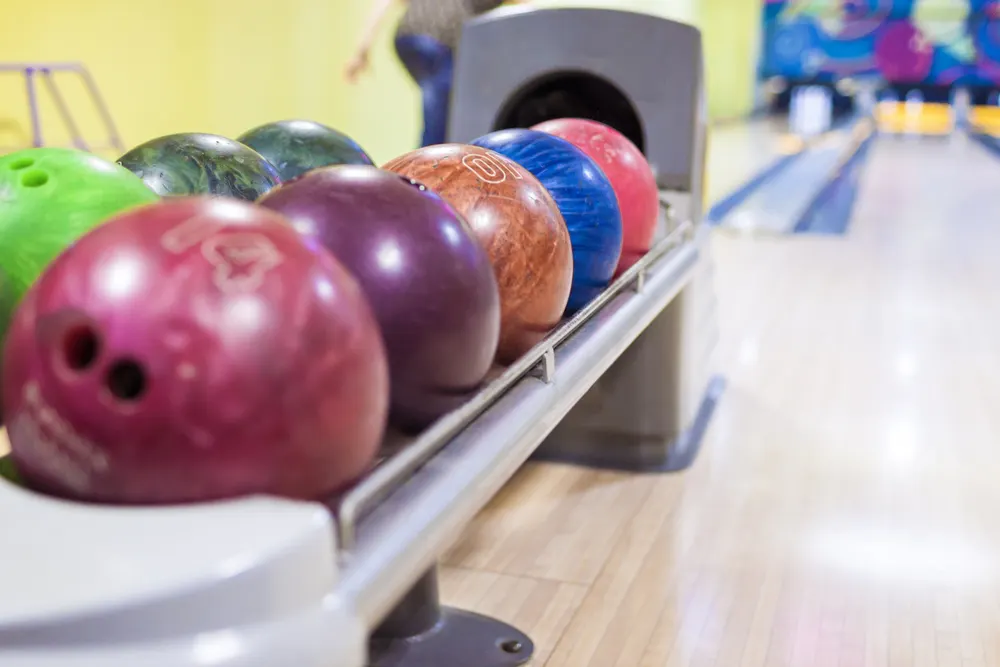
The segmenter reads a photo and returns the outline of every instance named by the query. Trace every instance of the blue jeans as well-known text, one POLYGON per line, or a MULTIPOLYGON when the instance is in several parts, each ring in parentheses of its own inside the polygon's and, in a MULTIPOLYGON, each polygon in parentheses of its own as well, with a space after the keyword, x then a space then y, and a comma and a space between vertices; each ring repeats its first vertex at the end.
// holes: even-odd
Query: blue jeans
POLYGON ((445 143, 452 85, 453 65, 453 54, 449 47, 426 35, 401 35, 396 38, 395 45, 397 55, 422 92, 424 129, 421 146, 445 143))

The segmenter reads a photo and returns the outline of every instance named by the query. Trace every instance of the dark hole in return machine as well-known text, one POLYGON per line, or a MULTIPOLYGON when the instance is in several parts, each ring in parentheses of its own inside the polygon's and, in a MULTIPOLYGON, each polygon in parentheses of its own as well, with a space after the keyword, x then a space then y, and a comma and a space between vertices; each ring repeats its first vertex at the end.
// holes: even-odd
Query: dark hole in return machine
POLYGON ((495 130, 514 128, 528 128, 545 121, 562 118, 582 118, 599 122, 614 128, 631 140, 645 154, 645 143, 642 123, 634 106, 624 93, 614 84, 593 74, 578 72, 562 72, 541 77, 524 85, 506 102, 497 115, 494 125, 495 130))

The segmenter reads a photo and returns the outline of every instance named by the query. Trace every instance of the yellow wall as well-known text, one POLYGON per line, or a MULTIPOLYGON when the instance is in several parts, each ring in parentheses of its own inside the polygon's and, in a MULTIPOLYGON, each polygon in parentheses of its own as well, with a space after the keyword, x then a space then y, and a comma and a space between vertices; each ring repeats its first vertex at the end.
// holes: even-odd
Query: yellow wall
MULTIPOLYGON (((0 62, 77 60, 86 63, 103 91, 128 146, 173 131, 203 131, 234 135, 258 123, 289 116, 303 116, 340 125, 349 117, 350 97, 341 82, 341 69, 356 39, 354 26, 360 22, 364 3, 321 0, 119 0, 43 0, 39 2, 4 3, 0 25, 0 62)), ((22 81, 10 74, 0 76, 0 145, 29 140, 22 81)), ((87 108, 81 88, 66 78, 68 95, 79 108, 87 108)), ((94 114, 86 114, 84 124, 89 136, 102 136, 94 114)), ((53 107, 45 108, 46 128, 61 128, 53 107)))
MULTIPOLYGON (((419 135, 419 98, 391 49, 391 23, 387 25, 374 49, 370 74, 354 88, 343 82, 342 67, 354 50, 370 0, 43 0, 36 2, 5 3, 0 30, 0 62, 77 60, 86 63, 103 91, 127 146, 167 133, 182 131, 202 131, 234 136, 256 124, 287 117, 305 117, 324 122, 352 134, 380 163, 412 147, 419 135)), ((701 25, 705 33, 710 113, 717 116, 731 116, 749 109, 760 0, 544 0, 537 4, 626 7, 701 25)), ((0 149, 31 140, 21 78, 0 74, 0 149)), ((49 103, 43 109, 50 140, 67 140, 49 103)), ((79 114, 88 138, 101 141, 102 132, 95 113, 79 114)), ((88 109, 81 87, 66 79, 66 92, 75 108, 88 109)))
MULTIPOLYGON (((381 164, 415 147, 419 141, 421 130, 421 108, 418 90, 397 60, 393 46, 394 26, 401 9, 397 7, 396 14, 387 21, 372 49, 370 70, 354 87, 344 85, 340 88, 350 101, 343 128, 352 134, 372 155, 377 164, 381 164)), ((366 9, 374 0, 346 0, 366 9)), ((356 26, 350 38, 350 48, 354 49, 358 38, 356 26)), ((355 26, 364 22, 363 17, 355 26)))
POLYGON ((707 64, 706 82, 709 116, 716 119, 732 118, 744 115, 752 109, 754 98, 755 76, 762 18, 761 0, 700 0, 701 7, 699 24, 703 33, 705 59, 707 64))

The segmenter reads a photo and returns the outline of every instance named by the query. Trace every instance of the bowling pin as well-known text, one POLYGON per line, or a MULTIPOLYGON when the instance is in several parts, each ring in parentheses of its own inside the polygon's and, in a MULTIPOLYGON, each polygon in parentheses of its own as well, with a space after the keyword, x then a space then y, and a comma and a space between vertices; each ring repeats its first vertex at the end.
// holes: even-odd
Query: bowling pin
POLYGON ((825 86, 819 88, 817 93, 818 101, 817 105, 818 107, 817 118, 819 125, 819 129, 820 133, 829 131, 832 126, 833 108, 833 94, 831 89, 825 86))
POLYGON ((830 126, 830 117, 832 113, 832 101, 829 89, 823 86, 810 86, 808 92, 806 116, 807 120, 807 135, 814 136, 820 134, 828 130, 830 126))
POLYGON ((812 136, 812 112, 814 96, 812 86, 808 86, 803 89, 802 95, 801 126, 803 135, 808 136, 812 136))
POLYGON ((808 137, 814 134, 815 99, 814 86, 803 86, 795 89, 793 101, 794 105, 791 111, 791 118, 792 130, 796 135, 808 137))
POLYGON ((805 91, 804 114, 804 126, 805 130, 804 134, 808 136, 814 136, 816 127, 815 120, 816 103, 815 86, 808 86, 805 91))
POLYGON ((952 94, 950 113, 953 127, 963 128, 968 126, 970 107, 970 97, 968 89, 964 88, 956 88, 952 94))
POLYGON ((803 134, 802 130, 804 87, 799 86, 792 88, 789 107, 789 128, 792 133, 798 135, 803 134))
POLYGON ((859 114, 863 116, 870 116, 874 114, 877 103, 877 97, 875 89, 869 85, 863 85, 860 89, 855 99, 856 108, 859 114))

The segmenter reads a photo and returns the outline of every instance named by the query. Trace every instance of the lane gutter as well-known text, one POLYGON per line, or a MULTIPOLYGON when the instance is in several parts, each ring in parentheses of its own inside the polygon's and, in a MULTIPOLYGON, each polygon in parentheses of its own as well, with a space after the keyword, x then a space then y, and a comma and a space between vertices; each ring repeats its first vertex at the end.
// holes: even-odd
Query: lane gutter
POLYGON ((1000 159, 1000 138, 994 136, 981 127, 974 125, 970 125, 968 129, 968 135, 989 151, 995 157, 1000 159))
MULTIPOLYGON (((777 157, 774 161, 727 195, 723 196, 712 205, 704 217, 704 222, 710 226, 717 226, 761 187, 770 182, 798 160, 809 153, 816 146, 821 145, 837 132, 842 130, 843 126, 851 123, 853 119, 846 119, 835 124, 827 131, 814 137, 808 138, 801 138, 801 145, 793 152, 777 157)), ((795 137, 790 133, 785 133, 782 138, 795 137)))
POLYGON ((841 205, 833 208, 833 225, 826 225, 824 229, 815 229, 822 226, 821 215, 831 205, 850 183, 852 176, 863 168, 871 146, 878 135, 874 119, 864 118, 857 123, 852 130, 852 136, 847 148, 826 182, 819 190, 792 229, 793 234, 816 232, 843 234, 849 225, 851 214, 856 196, 856 188, 851 191, 841 205))

